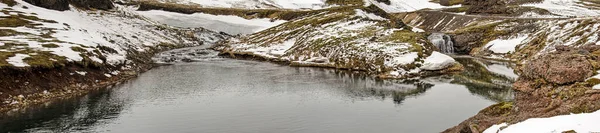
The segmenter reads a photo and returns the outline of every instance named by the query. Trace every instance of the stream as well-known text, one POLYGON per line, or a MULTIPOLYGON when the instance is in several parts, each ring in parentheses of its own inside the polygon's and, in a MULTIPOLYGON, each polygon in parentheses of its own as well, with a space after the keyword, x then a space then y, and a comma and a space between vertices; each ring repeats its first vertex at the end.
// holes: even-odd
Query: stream
POLYGON ((455 58, 464 65, 467 70, 459 74, 431 77, 416 80, 378 80, 357 72, 319 68, 294 67, 264 62, 229 59, 216 56, 216 52, 208 50, 204 47, 196 47, 176 50, 163 53, 156 57, 157 62, 174 64, 156 68, 142 74, 137 78, 112 88, 98 90, 84 96, 70 98, 4 114, 0 118, 0 132, 114 132, 118 133, 139 132, 157 132, 250 133, 279 133, 283 132, 300 133, 333 132, 355 133, 374 132, 407 132, 424 133, 439 132, 451 127, 476 114, 479 110, 498 102, 511 100, 513 95, 510 86, 516 77, 508 63, 490 61, 467 57, 455 58))

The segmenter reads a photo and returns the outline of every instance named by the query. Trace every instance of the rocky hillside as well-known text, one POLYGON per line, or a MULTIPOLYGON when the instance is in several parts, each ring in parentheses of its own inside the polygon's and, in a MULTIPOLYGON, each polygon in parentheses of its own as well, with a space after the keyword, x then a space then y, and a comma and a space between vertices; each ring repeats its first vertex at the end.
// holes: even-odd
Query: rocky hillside
POLYGON ((214 49, 219 50, 234 57, 239 56, 248 56, 281 62, 286 62, 296 66, 313 66, 364 71, 377 75, 383 78, 405 78, 426 75, 438 72, 454 71, 460 68, 451 57, 434 51, 438 49, 426 39, 425 33, 400 23, 396 23, 387 18, 387 14, 374 6, 369 7, 353 7, 332 9, 321 13, 293 20, 257 33, 224 42, 214 49))
POLYGON ((1 11, 0 16, 0 72, 4 76, 0 81, 0 98, 2 107, 17 106, 39 102, 39 98, 56 97, 83 90, 96 88, 125 79, 120 77, 133 76, 137 73, 148 69, 151 65, 150 57, 153 53, 168 49, 190 46, 197 46, 206 43, 213 43, 228 37, 218 33, 200 28, 192 29, 181 29, 169 27, 149 20, 136 14, 132 8, 99 1, 58 1, 54 4, 49 5, 46 1, 21 1, 3 0, 0 4, 1 11), (78 9, 57 8, 63 4, 72 5, 78 9), (105 9, 105 11, 94 9, 105 9), (39 5, 39 7, 30 3, 39 5))

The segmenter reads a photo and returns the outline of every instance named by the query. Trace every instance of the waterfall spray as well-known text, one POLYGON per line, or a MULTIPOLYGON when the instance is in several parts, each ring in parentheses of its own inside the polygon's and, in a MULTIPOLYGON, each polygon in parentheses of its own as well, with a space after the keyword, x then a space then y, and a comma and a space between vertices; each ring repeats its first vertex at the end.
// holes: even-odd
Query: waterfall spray
POLYGON ((432 33, 428 38, 428 40, 432 43, 443 53, 454 53, 454 43, 449 35, 448 35, 441 33, 432 33))

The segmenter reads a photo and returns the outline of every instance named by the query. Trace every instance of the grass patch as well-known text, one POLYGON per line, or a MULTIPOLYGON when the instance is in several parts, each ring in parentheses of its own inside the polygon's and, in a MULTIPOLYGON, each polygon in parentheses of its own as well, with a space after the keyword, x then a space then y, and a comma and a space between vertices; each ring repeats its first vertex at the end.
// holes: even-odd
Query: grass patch
POLYGON ((6 52, 0 51, 0 67, 12 66, 6 61, 6 60, 11 57, 15 56, 15 53, 10 52, 6 52))
POLYGON ((56 44, 51 43, 49 44, 42 44, 42 47, 49 48, 56 48, 60 47, 60 46, 56 44))
POLYGON ((18 32, 14 30, 10 29, 0 29, 0 36, 14 36, 18 34, 18 32))
POLYGON ((11 43, 4 43, 4 45, 0 46, 0 49, 10 49, 14 47, 21 46, 28 46, 28 44, 11 43))
POLYGON ((76 46, 74 46, 70 48, 73 49, 71 50, 78 52, 83 53, 87 52, 87 50, 83 48, 76 46))
POLYGON ((12 7, 18 4, 16 1, 12 0, 0 0, 0 3, 3 3, 9 6, 10 7, 12 7))
POLYGON ((364 5, 364 4, 363 0, 326 0, 326 2, 324 3, 331 5, 364 5))
POLYGON ((105 51, 106 52, 115 54, 119 52, 109 47, 105 46, 98 46, 96 47, 102 51, 105 51))
POLYGON ((32 55, 30 53, 30 56, 22 60, 32 67, 51 68, 60 67, 65 66, 66 62, 67 62, 66 57, 55 55, 47 51, 30 51, 38 54, 32 55))
POLYGON ((499 116, 504 115, 510 113, 510 112, 513 108, 514 104, 513 102, 502 102, 497 104, 496 104, 486 108, 481 111, 480 113, 483 113, 487 115, 495 116, 499 116))
POLYGON ((17 27, 28 26, 32 26, 41 25, 39 24, 35 24, 30 21, 24 19, 16 15, 12 15, 10 16, 4 17, 0 17, 0 27, 17 27))

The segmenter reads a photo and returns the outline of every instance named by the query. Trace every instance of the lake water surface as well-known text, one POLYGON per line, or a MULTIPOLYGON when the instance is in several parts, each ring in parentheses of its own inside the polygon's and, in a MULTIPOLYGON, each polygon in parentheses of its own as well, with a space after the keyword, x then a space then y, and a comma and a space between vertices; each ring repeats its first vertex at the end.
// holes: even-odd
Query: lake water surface
POLYGON ((426 78, 419 80, 377 80, 359 73, 319 68, 292 67, 264 62, 249 61, 219 58, 212 55, 205 55, 196 59, 191 63, 176 63, 172 65, 159 67, 144 73, 138 78, 115 87, 93 92, 85 96, 63 100, 2 115, 0 119, 0 132, 73 132, 158 133, 171 132, 234 133, 332 133, 397 132, 427 133, 439 132, 453 126, 474 115, 480 110, 497 102, 509 100, 513 97, 509 85, 514 79, 511 69, 504 63, 496 63, 469 58, 458 59, 468 70, 460 74, 426 78), (488 82, 490 84, 482 84, 473 80, 488 82))

